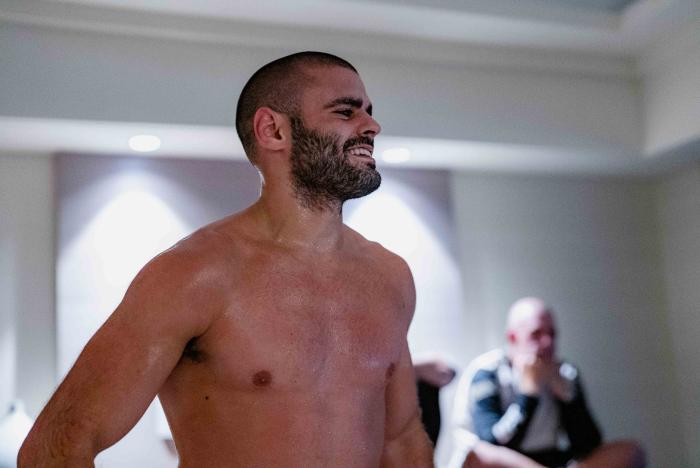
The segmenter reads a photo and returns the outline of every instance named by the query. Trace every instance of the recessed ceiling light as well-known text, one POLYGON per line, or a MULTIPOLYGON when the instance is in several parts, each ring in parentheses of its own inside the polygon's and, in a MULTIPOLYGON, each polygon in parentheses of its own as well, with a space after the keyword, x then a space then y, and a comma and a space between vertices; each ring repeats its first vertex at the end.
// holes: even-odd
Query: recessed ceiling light
POLYGON ((382 154, 382 158, 386 163, 396 164, 405 162, 411 160, 411 154, 409 150, 405 148, 392 148, 385 150, 382 154))
POLYGON ((160 148, 161 144, 161 140, 157 136, 151 135, 137 135, 130 138, 128 142, 130 148, 137 152, 150 152, 155 151, 160 148))

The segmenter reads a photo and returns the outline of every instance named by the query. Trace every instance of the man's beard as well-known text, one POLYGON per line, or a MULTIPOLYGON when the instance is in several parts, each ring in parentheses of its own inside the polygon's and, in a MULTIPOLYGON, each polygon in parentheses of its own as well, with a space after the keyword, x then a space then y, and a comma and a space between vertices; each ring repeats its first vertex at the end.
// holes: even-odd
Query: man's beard
POLYGON ((313 209, 329 209, 340 206, 346 200, 361 197, 373 192, 381 185, 381 175, 376 170, 373 164, 362 162, 357 166, 353 165, 349 159, 348 148, 362 144, 373 146, 373 139, 366 137, 360 137, 347 140, 342 146, 337 135, 325 134, 305 127, 301 118, 297 116, 290 116, 292 132, 291 169, 292 183, 296 195, 304 205, 313 209))

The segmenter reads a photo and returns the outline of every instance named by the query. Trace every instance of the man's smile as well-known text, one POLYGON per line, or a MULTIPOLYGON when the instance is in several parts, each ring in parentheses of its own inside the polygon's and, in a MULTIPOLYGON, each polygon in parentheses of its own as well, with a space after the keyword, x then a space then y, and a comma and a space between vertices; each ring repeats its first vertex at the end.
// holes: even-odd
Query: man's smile
POLYGON ((368 145, 360 145, 362 146, 357 146, 350 148, 346 151, 347 154, 364 159, 368 159, 370 162, 374 163, 375 161, 372 155, 373 147, 368 145))

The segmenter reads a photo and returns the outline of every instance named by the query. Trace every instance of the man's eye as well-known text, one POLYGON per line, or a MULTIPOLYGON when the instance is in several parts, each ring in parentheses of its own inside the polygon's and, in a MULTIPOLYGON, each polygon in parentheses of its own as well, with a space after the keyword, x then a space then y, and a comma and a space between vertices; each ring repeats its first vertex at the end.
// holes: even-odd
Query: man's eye
POLYGON ((343 109, 339 110, 336 110, 335 113, 342 115, 346 117, 350 117, 352 114, 352 109, 343 109))

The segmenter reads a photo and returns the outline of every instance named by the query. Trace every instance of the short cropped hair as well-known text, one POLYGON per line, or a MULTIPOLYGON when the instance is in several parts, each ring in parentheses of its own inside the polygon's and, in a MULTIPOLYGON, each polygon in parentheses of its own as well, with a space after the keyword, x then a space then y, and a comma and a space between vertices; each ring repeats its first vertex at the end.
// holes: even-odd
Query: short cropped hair
POLYGON ((256 164, 256 150, 253 120, 256 111, 262 107, 268 107, 275 111, 291 115, 299 115, 299 99, 305 84, 308 84, 308 76, 304 71, 304 67, 315 66, 338 66, 358 72, 348 61, 334 55, 322 52, 306 51, 286 56, 278 59, 265 65, 253 74, 243 88, 238 101, 236 112, 236 129, 250 163, 256 164))

